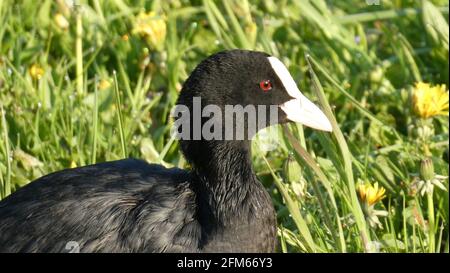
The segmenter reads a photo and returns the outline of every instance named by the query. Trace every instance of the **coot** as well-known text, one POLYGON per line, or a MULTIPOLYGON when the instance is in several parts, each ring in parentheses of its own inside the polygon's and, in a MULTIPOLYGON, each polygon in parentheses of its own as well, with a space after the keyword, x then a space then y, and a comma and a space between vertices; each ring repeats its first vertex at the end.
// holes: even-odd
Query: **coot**
MULTIPOLYGON (((212 138, 199 134, 195 124, 205 125, 209 120, 204 116, 188 115, 178 115, 174 117, 177 122, 184 120, 176 131, 187 131, 185 137, 180 137, 181 150, 191 166, 192 170, 170 169, 135 159, 128 159, 65 170, 50 174, 28 184, 0 202, 0 252, 66 252, 76 250, 82 252, 274 252, 276 247, 276 216, 270 197, 256 177, 251 165, 250 148, 251 134, 245 139, 220 137, 227 130, 219 130, 219 137, 212 138)), ((261 52, 238 50, 232 50, 214 54, 199 64, 185 82, 177 104, 185 110, 195 112, 195 99, 201 100, 201 110, 208 105, 216 105, 214 109, 224 110, 227 105, 242 106, 275 106, 280 110, 275 122, 265 121, 262 127, 289 121, 298 122, 320 130, 331 131, 331 125, 320 109, 301 94, 286 67, 276 58, 261 52)), ((249 128, 248 114, 236 119, 236 124, 243 123, 249 128)), ((214 120, 213 125, 225 126, 220 124, 227 114, 226 110, 223 116, 214 120)), ((265 111, 258 111, 257 115, 262 115, 265 111)))

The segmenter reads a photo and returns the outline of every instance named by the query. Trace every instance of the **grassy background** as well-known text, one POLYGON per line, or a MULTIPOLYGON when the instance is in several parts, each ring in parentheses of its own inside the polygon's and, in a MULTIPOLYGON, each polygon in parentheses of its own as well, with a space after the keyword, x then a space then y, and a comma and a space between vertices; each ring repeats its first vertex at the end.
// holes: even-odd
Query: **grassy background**
MULTIPOLYGON (((284 135, 276 150, 266 153, 257 147, 262 143, 254 142, 254 166, 258 175, 271 194, 278 213, 279 233, 283 252, 357 252, 370 251, 393 252, 449 252, 449 193, 437 188, 429 199, 416 193, 413 186, 424 154, 415 131, 418 122, 411 109, 411 87, 419 81, 448 85, 448 1, 379 0, 380 5, 368 5, 365 0, 339 1, 313 0, 205 1, 197 0, 150 1, 138 0, 82 0, 81 14, 68 8, 62 0, 1 0, 0 5, 0 199, 40 176, 61 169, 128 157, 144 158, 150 162, 182 167, 186 165, 178 150, 178 143, 169 136, 171 121, 167 118, 183 82, 199 61, 219 50, 234 48, 258 49, 276 55, 287 65, 303 92, 310 98, 317 98, 327 113, 336 118, 334 134, 325 134, 293 125, 278 129, 284 135), (369 226, 355 189, 355 184, 360 181, 378 183, 387 189, 387 197, 375 207, 388 211, 388 217, 380 217, 381 227, 369 226), (132 31, 135 18, 142 9, 156 11, 167 25, 167 35, 159 49, 132 31), (69 22, 68 29, 62 29, 53 18, 58 13, 64 14, 69 22), (32 77, 28 71, 35 63, 45 71, 39 80, 32 77), (77 38, 77 14, 82 32, 77 38)), ((448 175, 448 117, 433 118, 434 132, 429 149, 437 174, 448 175)))

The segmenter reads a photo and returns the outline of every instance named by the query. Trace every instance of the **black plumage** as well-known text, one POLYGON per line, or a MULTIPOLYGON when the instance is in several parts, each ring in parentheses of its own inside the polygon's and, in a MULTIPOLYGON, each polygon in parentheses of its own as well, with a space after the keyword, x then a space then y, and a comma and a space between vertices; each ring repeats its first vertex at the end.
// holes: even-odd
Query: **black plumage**
MULTIPOLYGON (((169 169, 139 160, 128 159, 61 171, 43 177, 18 190, 0 203, 0 252, 68 252, 67 242, 77 242, 80 252, 274 252, 276 247, 276 215, 269 195, 257 178, 251 166, 250 140, 200 140, 180 140, 183 153, 192 166, 192 170, 169 169)), ((202 104, 228 105, 279 105, 291 99, 280 79, 269 63, 267 54, 253 51, 233 50, 215 54, 199 64, 184 84, 178 103, 192 109, 192 99, 196 96, 201 97, 202 104), (258 82, 269 78, 273 85, 271 92, 261 92, 258 82)), ((286 114, 280 113, 278 122, 287 122, 286 114)))

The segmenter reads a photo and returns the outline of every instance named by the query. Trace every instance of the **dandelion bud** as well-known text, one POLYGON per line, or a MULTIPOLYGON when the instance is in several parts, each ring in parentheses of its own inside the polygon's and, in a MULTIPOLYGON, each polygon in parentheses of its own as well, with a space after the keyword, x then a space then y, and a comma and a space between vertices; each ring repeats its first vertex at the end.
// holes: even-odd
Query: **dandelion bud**
POLYGON ((306 181, 302 176, 302 170, 299 164, 295 161, 293 157, 289 156, 287 160, 285 162, 284 167, 285 175, 286 175, 285 179, 290 182, 293 191, 297 196, 302 197, 306 194, 307 190, 307 185, 306 181))
POLYGON ((289 156, 285 162, 284 167, 286 176, 286 180, 291 181, 297 182, 301 180, 302 176, 302 171, 300 165, 296 162, 292 156, 289 156))
POLYGON ((425 181, 429 181, 433 179, 435 176, 433 162, 431 159, 432 158, 426 158, 421 161, 420 172, 420 174, 421 178, 425 181))
POLYGON ((384 74, 384 73, 383 69, 379 66, 378 65, 375 69, 370 72, 370 78, 371 82, 376 83, 380 83, 382 81, 384 74))
POLYGON ((69 23, 67 19, 60 13, 59 13, 55 15, 54 19, 56 24, 59 28, 63 30, 67 30, 69 27, 69 23))

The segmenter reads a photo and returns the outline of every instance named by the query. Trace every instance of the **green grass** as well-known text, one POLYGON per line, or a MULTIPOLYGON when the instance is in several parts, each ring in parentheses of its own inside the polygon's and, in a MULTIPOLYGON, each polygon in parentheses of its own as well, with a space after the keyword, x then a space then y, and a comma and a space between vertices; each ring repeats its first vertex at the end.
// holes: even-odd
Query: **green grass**
POLYGON ((61 1, 3 0, 0 4, 0 199, 44 174, 70 167, 134 156, 169 166, 187 167, 176 142, 170 136, 171 120, 167 118, 183 82, 195 66, 208 55, 224 49, 239 48, 262 50, 279 57, 287 65, 302 91, 320 105, 332 122, 334 130, 331 134, 314 131, 295 124, 277 127, 282 137, 276 150, 268 152, 258 149, 260 143, 254 142, 253 163, 258 176, 272 196, 278 214, 279 236, 283 252, 449 252, 449 210, 448 179, 443 182, 447 191, 435 187, 433 193, 423 196, 413 191, 422 158, 431 157, 437 174, 448 176, 448 116, 433 117, 427 125, 434 127, 425 147, 416 132, 421 123, 411 110, 411 89, 417 81, 449 85, 448 1, 383 0, 379 6, 370 6, 363 0, 341 1, 310 0, 282 1, 267 0, 249 1, 177 0, 173 1, 109 0, 75 1, 82 5, 77 11, 69 9, 61 1), (132 33, 133 21, 141 9, 161 11, 168 30, 162 46, 154 46, 149 40, 132 33), (359 199, 356 187, 361 181, 381 184, 387 191, 387 197, 375 205, 375 209, 388 211, 387 217, 379 217, 381 226, 372 226, 366 217, 367 211, 359 199), (300 165, 298 178, 293 180, 286 175, 285 163, 289 156, 300 165), (53 19, 56 13, 63 13, 70 24, 67 30, 61 29, 53 19), (37 63, 45 72, 39 80, 31 77, 28 68, 37 63))

